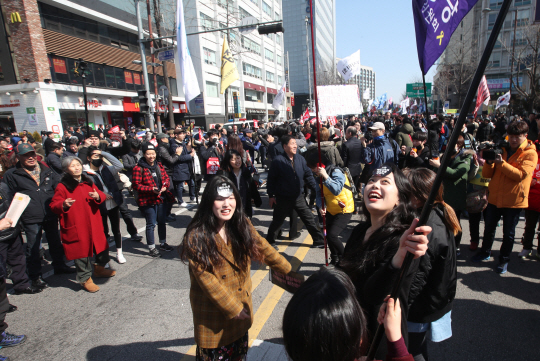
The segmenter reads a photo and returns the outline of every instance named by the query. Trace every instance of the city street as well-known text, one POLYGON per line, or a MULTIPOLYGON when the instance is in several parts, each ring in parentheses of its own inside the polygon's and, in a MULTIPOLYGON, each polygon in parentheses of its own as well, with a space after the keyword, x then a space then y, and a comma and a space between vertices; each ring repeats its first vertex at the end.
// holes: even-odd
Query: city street
MULTIPOLYGON (((110 265, 119 272, 115 278, 95 280, 102 290, 95 294, 86 293, 75 281, 75 276, 54 276, 50 265, 44 268, 50 288, 37 295, 10 296, 10 302, 18 306, 19 310, 7 316, 8 332, 27 335, 28 340, 19 347, 0 350, 0 354, 8 356, 14 360, 194 360, 194 346, 192 318, 189 300, 189 277, 187 267, 180 261, 177 251, 164 253, 161 259, 153 259, 148 256, 146 244, 126 240, 123 245, 127 263, 120 266, 113 258, 110 265)), ((452 315, 454 336, 450 340, 431 346, 430 351, 434 360, 537 360, 537 351, 533 341, 540 325, 540 294, 539 281, 540 263, 532 260, 521 261, 514 255, 507 274, 501 276, 493 272, 494 260, 477 266, 468 260, 472 253, 468 249, 468 223, 466 219, 462 221, 465 233, 458 271, 459 280, 457 297, 452 315)), ((248 360, 286 360, 281 337, 281 317, 291 295, 269 282, 267 269, 254 264, 252 273, 253 283, 254 322, 250 332, 251 348, 248 360)), ((304 229, 301 236, 292 242, 285 240, 279 241, 279 248, 299 271, 308 276, 323 264, 324 250, 309 248, 311 238, 304 229)), ((185 228, 196 211, 194 204, 185 209, 175 206, 176 221, 168 224, 168 243, 176 247, 180 244, 185 228)), ((263 188, 265 209, 256 209, 253 221, 258 230, 265 234, 271 219, 271 211, 267 207, 267 199, 263 188)), ((144 222, 134 204, 133 199, 128 199, 140 234, 144 234, 144 222)), ((343 236, 344 242, 360 218, 356 215, 343 236)), ((517 240, 521 237, 524 224, 522 219, 517 228, 517 240)), ((502 227, 498 227, 497 237, 501 237, 502 227)), ((516 244, 514 251, 521 251, 521 246, 516 244)), ((288 235, 288 229, 284 228, 284 235, 288 235)), ((128 235, 123 224, 123 234, 128 235)), ((111 256, 116 255, 112 246, 111 256)))

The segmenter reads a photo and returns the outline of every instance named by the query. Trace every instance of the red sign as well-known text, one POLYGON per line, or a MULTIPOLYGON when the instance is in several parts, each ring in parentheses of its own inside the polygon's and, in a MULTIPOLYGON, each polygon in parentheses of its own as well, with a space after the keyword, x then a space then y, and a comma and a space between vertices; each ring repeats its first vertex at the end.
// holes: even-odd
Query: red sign
POLYGON ((53 125, 52 128, 53 133, 58 134, 60 134, 60 129, 58 125, 53 125))
POLYGON ((289 99, 291 99, 291 106, 294 106, 295 104, 294 96, 293 96, 289 99))
POLYGON ((277 96, 278 91, 275 89, 267 87, 267 93, 270 94, 276 94, 277 96))
POLYGON ((133 104, 130 97, 124 97, 123 104, 123 108, 125 112, 140 112, 139 102, 138 104, 138 102, 134 103, 133 104))
POLYGON ((254 127, 258 127, 258 120, 253 119, 253 125, 254 127))
MULTIPOLYGON (((100 108, 102 105, 102 100, 94 99, 90 100, 87 100, 87 106, 90 108, 100 108)), ((84 107, 84 99, 83 97, 79 97, 79 106, 84 107)))
POLYGON ((134 84, 135 83, 137 85, 141 85, 141 77, 139 73, 133 73, 134 84))
POLYGON ((132 73, 129 71, 124 71, 125 78, 125 82, 128 84, 133 84, 133 82, 132 73))
POLYGON ((55 73, 67 74, 67 71, 65 59, 57 58, 58 57, 53 57, 53 61, 54 69, 55 73))
POLYGON ((259 85, 247 82, 244 82, 244 88, 246 89, 250 89, 262 92, 265 92, 265 90, 264 86, 259 85))

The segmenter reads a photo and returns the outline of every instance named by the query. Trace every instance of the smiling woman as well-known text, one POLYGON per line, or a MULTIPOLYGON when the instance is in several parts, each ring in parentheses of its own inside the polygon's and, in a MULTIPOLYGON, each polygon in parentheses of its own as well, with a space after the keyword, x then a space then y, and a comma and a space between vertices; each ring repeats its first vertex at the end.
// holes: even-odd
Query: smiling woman
POLYGON ((198 210, 188 226, 182 243, 181 254, 182 261, 188 261, 191 284, 190 297, 194 323, 195 340, 197 345, 197 360, 244 360, 248 350, 247 333, 252 324, 253 312, 251 293, 251 260, 263 262, 274 270, 286 274, 291 271, 291 266, 257 231, 245 215, 239 193, 234 184, 227 178, 216 174, 205 188, 198 210))
MULTIPOLYGON (((364 192, 363 209, 366 216, 366 221, 359 224, 353 231, 346 245, 343 257, 338 266, 348 274, 355 285, 359 303, 365 311, 370 335, 374 335, 378 325, 377 320, 378 311, 386 296, 390 294, 394 279, 398 277, 400 269, 407 252, 411 252, 417 258, 426 253, 428 241, 426 235, 431 231, 430 227, 420 227, 416 228, 415 211, 411 201, 412 190, 408 180, 402 172, 392 163, 386 163, 374 170, 365 187, 364 192), (421 235, 412 235, 416 230, 421 235)), ((408 304, 408 295, 411 282, 418 265, 418 260, 415 260, 404 280, 399 296, 400 303, 402 310, 402 334, 407 344, 407 326, 406 319, 408 304)), ((382 342, 376 355, 379 360, 387 353, 384 347, 386 343, 382 342)))

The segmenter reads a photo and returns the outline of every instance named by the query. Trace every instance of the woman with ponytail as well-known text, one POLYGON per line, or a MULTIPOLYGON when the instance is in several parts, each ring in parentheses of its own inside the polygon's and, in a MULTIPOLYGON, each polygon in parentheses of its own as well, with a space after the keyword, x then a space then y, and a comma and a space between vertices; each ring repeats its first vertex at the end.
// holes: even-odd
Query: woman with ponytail
MULTIPOLYGON (((416 361, 428 360, 427 347, 428 336, 432 342, 440 342, 452 336, 451 323, 451 314, 452 304, 456 294, 457 278, 456 249, 454 238, 461 230, 458 219, 452 207, 445 203, 443 199, 443 185, 440 186, 434 205, 426 225, 431 227, 433 231, 427 236, 429 241, 427 253, 420 260, 419 266, 411 285, 409 295, 409 310, 407 327, 409 334, 409 350, 416 361)), ((432 188, 436 175, 433 171, 423 168, 415 168, 404 170, 413 190, 413 203, 420 213, 426 201, 432 188)))

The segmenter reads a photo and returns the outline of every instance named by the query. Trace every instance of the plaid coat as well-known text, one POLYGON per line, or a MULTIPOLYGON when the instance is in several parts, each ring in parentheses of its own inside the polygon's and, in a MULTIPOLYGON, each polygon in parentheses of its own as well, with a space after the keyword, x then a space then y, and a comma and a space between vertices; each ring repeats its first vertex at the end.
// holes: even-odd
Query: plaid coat
POLYGON ((158 166, 161 174, 162 186, 168 189, 160 195, 154 193, 153 188, 157 187, 150 170, 137 164, 133 169, 132 184, 133 188, 137 193, 136 199, 139 207, 144 206, 149 206, 164 203, 165 200, 174 200, 174 195, 168 190, 170 186, 170 179, 164 167, 158 162, 158 166))
MULTIPOLYGON (((226 244, 220 236, 216 234, 215 241, 223 258, 222 263, 214 268, 213 274, 207 271, 201 273, 199 268, 193 261, 189 260, 189 270, 191 283, 190 298, 193 315, 195 339, 197 346, 204 348, 216 348, 227 345, 239 339, 248 331, 252 324, 254 315, 252 303, 252 286, 250 273, 251 269, 249 261, 247 269, 242 270, 237 266, 232 253, 230 242, 226 244), (239 314, 243 308, 249 309, 250 319, 244 320, 232 319, 239 314)), ((251 232, 260 248, 263 260, 269 267, 283 273, 291 272, 291 264, 282 256, 258 233, 250 223, 251 232)))

